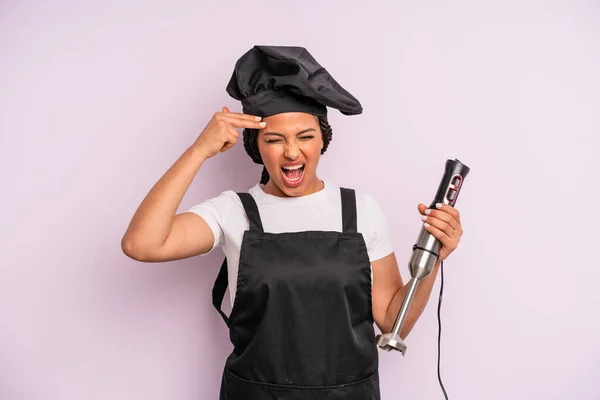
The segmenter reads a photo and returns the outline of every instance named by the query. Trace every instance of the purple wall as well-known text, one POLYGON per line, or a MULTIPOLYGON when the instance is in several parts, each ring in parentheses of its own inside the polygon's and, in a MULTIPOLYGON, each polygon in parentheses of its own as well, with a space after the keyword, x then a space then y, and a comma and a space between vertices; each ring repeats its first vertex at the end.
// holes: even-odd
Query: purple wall
MULTIPOLYGON (((225 105, 238 112, 241 107, 224 92, 235 60, 254 44, 303 44, 363 105, 366 113, 352 118, 331 112, 334 139, 319 168, 322 178, 370 192, 379 200, 388 217, 402 274, 407 279, 406 263, 421 223, 415 206, 432 199, 447 158, 459 158, 472 168, 458 204, 465 233, 458 250, 447 260, 442 343, 442 375, 451 400, 600 399, 598 292, 598 169, 596 153, 600 147, 600 6, 591 1, 533 2, 391 2, 254 2, 93 1, 12 1, 0 3, 0 207, 0 400, 110 400, 216 399, 223 362, 230 349, 226 328, 212 307, 210 291, 222 256, 217 253, 180 262, 153 265, 134 262, 122 254, 119 241, 136 207, 157 179, 195 139, 213 113, 225 105)), ((430 304, 409 337, 407 355, 381 353, 381 384, 384 399, 442 399, 436 376, 438 278, 430 304)), ((260 171, 239 146, 205 164, 181 205, 182 210, 226 189, 245 190, 257 181, 260 171)))

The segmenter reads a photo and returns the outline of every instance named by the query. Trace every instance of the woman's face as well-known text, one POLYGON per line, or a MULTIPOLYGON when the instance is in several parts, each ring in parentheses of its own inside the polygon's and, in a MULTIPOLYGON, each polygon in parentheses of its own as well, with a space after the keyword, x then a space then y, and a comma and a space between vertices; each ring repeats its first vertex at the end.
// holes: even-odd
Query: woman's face
POLYGON ((321 189, 321 183, 315 174, 323 146, 322 134, 317 117, 308 113, 291 112, 274 115, 263 119, 266 124, 265 128, 259 130, 258 139, 258 147, 264 164, 270 176, 270 180, 265 186, 265 192, 283 197, 308 195, 321 189))

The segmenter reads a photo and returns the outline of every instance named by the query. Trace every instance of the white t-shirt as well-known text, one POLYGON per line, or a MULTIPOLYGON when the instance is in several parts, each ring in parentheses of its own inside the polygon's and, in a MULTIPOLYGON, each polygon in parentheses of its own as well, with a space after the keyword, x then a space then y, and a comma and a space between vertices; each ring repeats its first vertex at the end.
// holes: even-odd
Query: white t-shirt
MULTIPOLYGON (((309 195, 297 197, 280 197, 268 194, 263 191, 263 185, 257 184, 248 191, 253 197, 257 204, 264 231, 271 233, 296 232, 313 230, 326 231, 342 231, 342 216, 340 187, 325 182, 324 189, 309 195)), ((221 248, 227 258, 228 266, 228 281, 231 305, 234 301, 237 284, 240 251, 244 232, 249 229, 249 222, 240 199, 234 191, 226 191, 217 196, 194 206, 188 210, 202 217, 211 228, 215 239, 214 245, 210 252, 217 247, 221 248)), ((364 237, 370 261, 373 262, 393 253, 390 235, 382 209, 372 196, 356 191, 357 219, 357 229, 364 237)))

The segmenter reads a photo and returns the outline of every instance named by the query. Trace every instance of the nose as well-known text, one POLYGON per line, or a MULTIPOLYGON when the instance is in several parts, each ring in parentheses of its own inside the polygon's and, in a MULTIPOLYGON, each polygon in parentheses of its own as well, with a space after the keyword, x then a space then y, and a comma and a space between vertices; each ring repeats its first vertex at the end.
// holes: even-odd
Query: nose
POLYGON ((285 157, 291 160, 294 160, 298 158, 300 153, 299 148, 296 142, 292 141, 286 146, 285 157))

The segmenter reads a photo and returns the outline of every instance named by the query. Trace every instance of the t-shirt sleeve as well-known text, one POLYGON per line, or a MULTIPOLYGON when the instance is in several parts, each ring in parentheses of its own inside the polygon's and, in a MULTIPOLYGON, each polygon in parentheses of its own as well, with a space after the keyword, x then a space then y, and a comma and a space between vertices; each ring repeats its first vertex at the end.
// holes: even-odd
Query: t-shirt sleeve
POLYGON ((388 225, 383 210, 377 201, 371 196, 367 194, 365 198, 367 208, 368 222, 370 226, 370 234, 366 244, 370 261, 373 262, 387 256, 393 252, 393 247, 391 241, 391 237, 388 225))
POLYGON ((203 218, 210 228, 214 236, 214 243, 212 248, 205 254, 210 254, 216 247, 222 247, 224 240, 224 236, 223 229, 224 221, 229 211, 231 204, 231 199, 227 192, 223 192, 218 197, 211 198, 191 207, 187 211, 195 214, 203 218))

